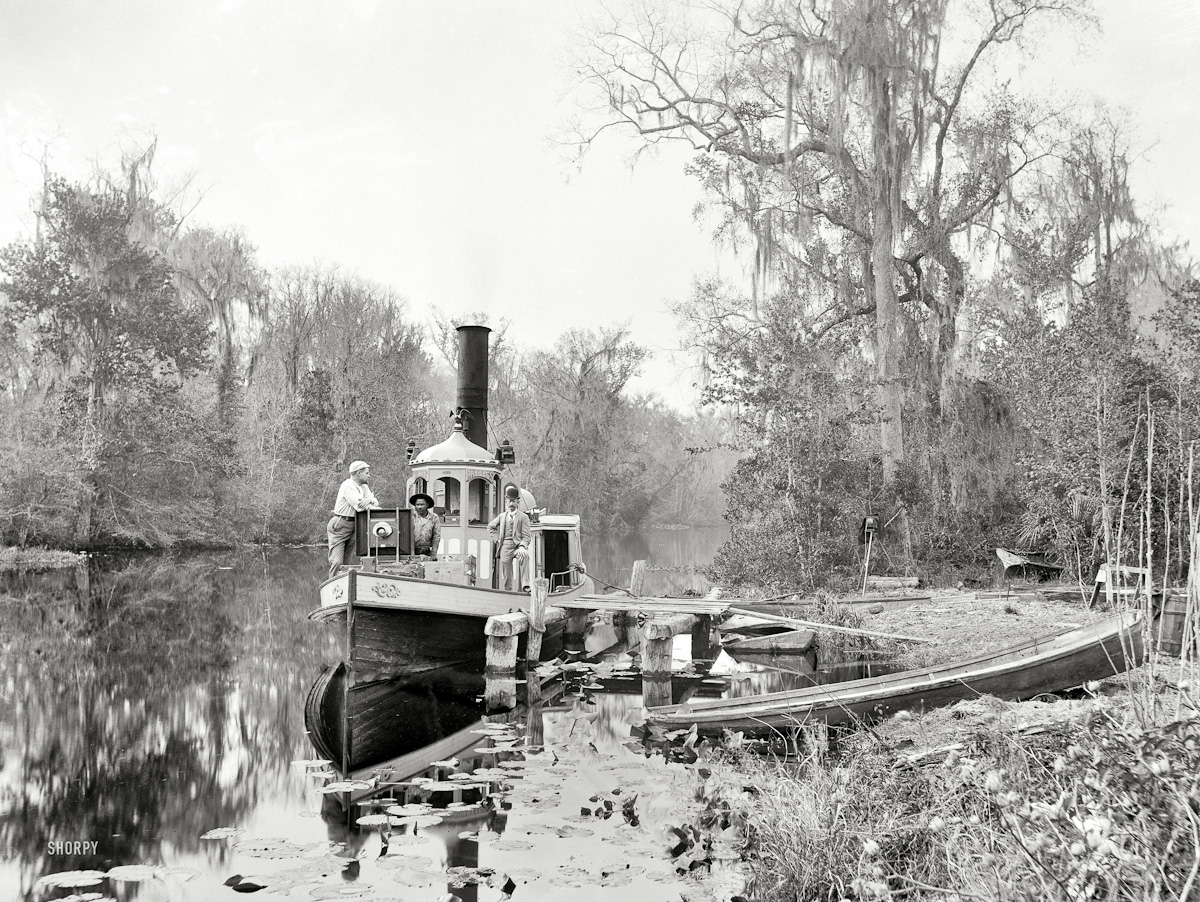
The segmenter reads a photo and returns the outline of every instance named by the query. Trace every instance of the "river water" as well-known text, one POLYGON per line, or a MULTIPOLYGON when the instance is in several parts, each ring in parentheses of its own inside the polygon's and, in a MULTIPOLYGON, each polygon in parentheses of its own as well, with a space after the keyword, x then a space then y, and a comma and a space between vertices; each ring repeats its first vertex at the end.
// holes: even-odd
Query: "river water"
MULTIPOLYGON (((535 731, 545 752, 490 754, 511 769, 510 799, 448 822, 397 825, 385 852, 380 828, 347 829, 347 817, 320 788, 332 778, 304 761, 316 757, 304 726, 303 699, 322 668, 336 662, 341 651, 331 630, 307 620, 325 567, 323 548, 104 560, 81 590, 71 575, 15 578, 0 586, 0 898, 30 900, 82 897, 151 900, 204 900, 265 885, 262 897, 408 899, 502 899, 503 879, 516 881, 518 899, 707 898, 717 891, 677 872, 668 850, 669 828, 687 820, 692 772, 628 750, 628 714, 641 708, 637 695, 561 698, 525 718, 513 734, 479 724, 478 743, 503 746, 535 731), (581 816, 583 808, 620 814, 632 794, 638 797, 633 817, 581 816)), ((606 584, 627 585, 633 559, 649 561, 645 594, 672 595, 709 589, 702 572, 726 533, 721 529, 646 532, 602 541, 584 537, 589 571, 606 584)))

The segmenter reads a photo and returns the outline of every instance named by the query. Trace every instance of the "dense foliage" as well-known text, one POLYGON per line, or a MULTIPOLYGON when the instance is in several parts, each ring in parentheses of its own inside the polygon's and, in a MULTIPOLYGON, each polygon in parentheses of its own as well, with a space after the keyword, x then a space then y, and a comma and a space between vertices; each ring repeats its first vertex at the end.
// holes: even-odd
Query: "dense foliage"
POLYGON ((998 74, 1015 65, 1043 27, 1092 27, 1087 5, 1069 0, 1001 0, 985 3, 757 0, 743 5, 641 6, 596 25, 576 69, 596 102, 575 136, 581 152, 615 128, 632 132, 644 147, 675 141, 695 150, 692 166, 719 241, 753 252, 753 285, 703 280, 677 314, 709 371, 708 399, 736 416, 743 459, 727 485, 733 534, 712 575, 724 584, 759 583, 790 588, 861 578, 865 558, 855 536, 864 515, 877 514, 883 526, 873 542, 876 568, 938 577, 981 577, 994 566, 996 546, 1039 548, 1089 579, 1099 561, 1181 563, 1189 446, 1199 424, 1191 403, 1196 357, 1189 353, 1185 257, 1158 238, 1129 191, 1130 124, 1104 108, 1078 109, 1016 93, 998 74))
MULTIPOLYGON (((441 318, 429 335, 397 292, 326 264, 263 270, 245 235, 184 224, 155 194, 152 148, 126 159, 120 178, 101 175, 82 185, 48 174, 39 198, 36 233, 0 252, 0 541, 77 547, 318 541, 347 463, 361 457, 374 465, 376 493, 387 503, 403 503, 407 443, 423 448, 448 436, 455 393, 453 325, 441 318)), ((518 453, 514 478, 535 491, 541 504, 584 514, 589 528, 618 529, 644 523, 713 523, 722 513, 719 485, 733 453, 712 448, 723 427, 715 418, 685 416, 627 388, 648 353, 629 340, 626 327, 567 331, 550 350, 522 350, 500 322, 492 339, 491 446, 510 438, 518 453)))

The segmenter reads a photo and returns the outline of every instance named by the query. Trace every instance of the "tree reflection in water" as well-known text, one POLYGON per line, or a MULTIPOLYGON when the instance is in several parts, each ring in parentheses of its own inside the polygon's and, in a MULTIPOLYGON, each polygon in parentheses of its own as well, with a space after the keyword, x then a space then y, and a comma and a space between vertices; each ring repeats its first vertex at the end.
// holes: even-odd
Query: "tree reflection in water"
POLYGON ((297 699, 334 653, 328 635, 307 621, 321 556, 305 550, 242 557, 229 570, 230 555, 108 562, 93 565, 83 591, 72 581, 51 577, 10 581, 0 607, 5 703, 0 713, 0 859, 19 865, 19 893, 26 897, 43 873, 132 863, 161 864, 166 856, 201 852, 201 835, 213 827, 238 823, 266 797, 304 793, 304 783, 289 765, 294 758, 310 756, 297 699), (97 841, 95 855, 51 855, 51 842, 97 841))

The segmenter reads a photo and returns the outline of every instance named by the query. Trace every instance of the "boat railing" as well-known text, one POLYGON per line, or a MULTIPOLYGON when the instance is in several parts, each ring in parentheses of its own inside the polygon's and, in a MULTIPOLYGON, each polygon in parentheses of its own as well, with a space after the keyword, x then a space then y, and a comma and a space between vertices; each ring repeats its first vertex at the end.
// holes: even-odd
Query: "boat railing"
POLYGON ((565 571, 549 574, 549 589, 550 593, 565 591, 575 587, 579 582, 581 578, 579 571, 573 567, 565 571))

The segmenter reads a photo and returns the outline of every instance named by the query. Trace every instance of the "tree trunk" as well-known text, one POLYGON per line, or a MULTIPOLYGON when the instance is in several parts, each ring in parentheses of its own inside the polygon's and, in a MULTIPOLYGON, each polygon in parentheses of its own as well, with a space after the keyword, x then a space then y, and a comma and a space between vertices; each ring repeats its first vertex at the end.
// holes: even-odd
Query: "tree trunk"
POLYGON ((875 304, 877 393, 880 415, 880 438, 883 461, 883 476, 886 481, 892 481, 904 456, 904 445, 902 415, 903 403, 903 387, 901 379, 901 312, 893 275, 895 232, 895 215, 898 205, 898 187, 895 181, 895 147, 891 105, 891 83, 881 78, 873 132, 875 157, 874 194, 874 217, 871 254, 872 282, 875 304))

